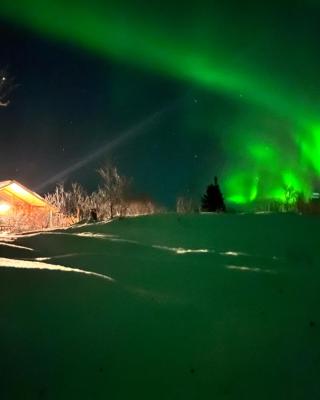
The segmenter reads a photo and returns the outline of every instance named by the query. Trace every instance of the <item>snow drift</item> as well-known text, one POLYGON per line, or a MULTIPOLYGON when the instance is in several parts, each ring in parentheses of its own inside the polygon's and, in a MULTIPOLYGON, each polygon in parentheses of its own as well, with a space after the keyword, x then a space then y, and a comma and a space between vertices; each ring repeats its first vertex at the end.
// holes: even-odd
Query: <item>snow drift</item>
POLYGON ((119 220, 109 224, 90 224, 59 231, 40 233, 0 239, 1 347, 1 399, 48 399, 125 399, 129 398, 152 399, 268 399, 272 398, 315 399, 320 397, 320 362, 319 219, 292 215, 202 215, 180 216, 173 214, 119 220))

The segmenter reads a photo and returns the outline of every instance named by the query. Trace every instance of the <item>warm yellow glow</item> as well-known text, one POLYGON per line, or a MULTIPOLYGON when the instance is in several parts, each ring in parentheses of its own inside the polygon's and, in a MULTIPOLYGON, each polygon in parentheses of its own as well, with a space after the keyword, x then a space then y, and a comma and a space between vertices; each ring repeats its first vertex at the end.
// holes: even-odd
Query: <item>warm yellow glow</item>
POLYGON ((30 191, 28 191, 18 184, 14 182, 11 182, 5 189, 5 190, 31 205, 35 206, 39 206, 42 207, 47 205, 46 203, 41 197, 30 191))
POLYGON ((9 204, 5 203, 0 203, 0 214, 4 214, 8 212, 11 207, 9 204))
POLYGON ((23 196, 24 197, 28 196, 30 194, 27 191, 17 184, 15 183, 11 183, 10 185, 10 189, 17 194, 19 194, 23 196))

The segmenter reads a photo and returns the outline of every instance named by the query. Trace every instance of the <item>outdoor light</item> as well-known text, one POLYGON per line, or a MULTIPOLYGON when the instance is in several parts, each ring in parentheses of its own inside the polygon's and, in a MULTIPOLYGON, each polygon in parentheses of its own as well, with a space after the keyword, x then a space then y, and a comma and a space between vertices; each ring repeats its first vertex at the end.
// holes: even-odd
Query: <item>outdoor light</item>
POLYGON ((9 204, 5 203, 0 203, 0 214, 3 214, 7 212, 11 207, 9 204))

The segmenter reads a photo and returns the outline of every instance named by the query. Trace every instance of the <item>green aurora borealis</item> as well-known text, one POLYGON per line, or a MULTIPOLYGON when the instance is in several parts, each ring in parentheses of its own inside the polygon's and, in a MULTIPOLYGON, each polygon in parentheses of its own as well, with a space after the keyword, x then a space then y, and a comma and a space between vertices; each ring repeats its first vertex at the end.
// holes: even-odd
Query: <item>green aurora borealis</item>
MULTIPOLYGON (((317 24, 320 13, 315 3, 281 1, 262 5, 251 2, 238 3, 230 1, 219 4, 199 2, 191 6, 167 3, 153 4, 126 2, 79 1, 3 0, 0 6, 0 14, 4 19, 32 30, 38 34, 82 48, 96 55, 141 68, 198 87, 231 100, 237 111, 223 117, 228 121, 221 132, 225 162, 221 174, 226 198, 237 203, 243 203, 260 198, 272 198, 283 199, 285 185, 291 186, 309 196, 319 182, 320 168, 320 129, 318 68, 320 64, 317 53, 317 24)), ((202 123, 215 125, 215 115, 210 116, 202 123)))

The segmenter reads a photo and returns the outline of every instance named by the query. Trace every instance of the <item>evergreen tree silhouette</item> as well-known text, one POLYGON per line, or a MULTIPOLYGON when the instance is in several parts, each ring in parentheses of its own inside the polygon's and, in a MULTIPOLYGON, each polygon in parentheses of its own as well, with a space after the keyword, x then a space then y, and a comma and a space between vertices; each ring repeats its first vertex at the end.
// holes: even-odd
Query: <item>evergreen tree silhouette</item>
POLYGON ((202 200, 201 209, 202 211, 211 212, 224 212, 227 210, 226 209, 222 193, 221 192, 218 182, 218 178, 216 176, 214 179, 214 184, 215 185, 211 184, 207 187, 206 193, 203 195, 202 200))

